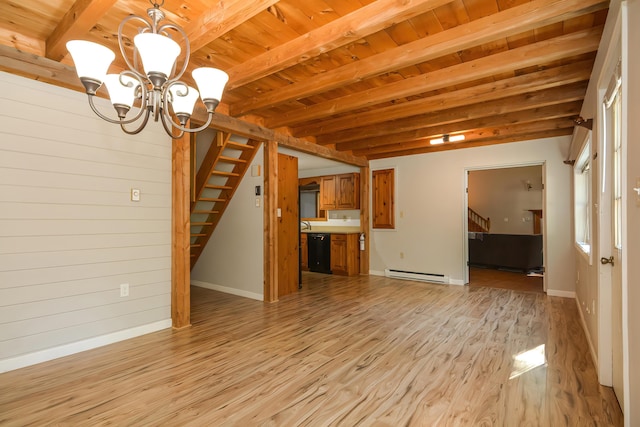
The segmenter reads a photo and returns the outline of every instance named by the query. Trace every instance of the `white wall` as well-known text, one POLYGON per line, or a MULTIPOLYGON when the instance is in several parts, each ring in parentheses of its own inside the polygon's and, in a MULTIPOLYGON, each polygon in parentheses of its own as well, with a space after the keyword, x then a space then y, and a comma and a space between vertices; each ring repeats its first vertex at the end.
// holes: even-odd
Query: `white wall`
POLYGON ((546 207, 545 212, 545 260, 547 289, 550 294, 572 296, 574 291, 574 255, 571 237, 570 192, 571 168, 562 162, 566 159, 570 140, 569 136, 515 143, 377 160, 370 162, 371 170, 396 167, 396 229, 391 231, 381 230, 370 230, 371 242, 371 255, 370 264, 372 272, 379 273, 389 268, 448 275, 453 283, 463 283, 465 263, 464 243, 466 239, 463 226, 467 220, 464 203, 465 169, 472 169, 529 164, 545 164, 546 207))
POLYGON ((533 214, 529 211, 542 209, 542 166, 528 166, 524 167, 477 170, 470 171, 468 179, 469 194, 468 199, 468 206, 482 216, 491 219, 490 232, 494 234, 533 234, 533 214))
MULTIPOLYGON (((171 214, 171 142, 160 126, 152 122, 143 133, 134 137, 124 134, 118 126, 102 121, 91 110, 84 94, 0 72, 0 372, 49 359, 170 326, 171 250, 170 218, 171 214), (131 296, 125 298, 118 296, 121 283, 129 283, 131 296), (130 188, 141 189, 141 202, 130 202, 130 188)), ((108 102, 100 99, 98 105, 112 110, 108 102)))
MULTIPOLYGON (((263 258, 263 227, 264 221, 263 196, 255 196, 255 186, 260 185, 264 195, 264 175, 252 177, 250 168, 244 177, 194 268, 191 273, 191 284, 259 300, 263 300, 264 267, 263 258), (260 207, 255 206, 256 197, 260 199, 260 207)), ((260 169, 264 171, 263 165, 264 161, 263 147, 260 147, 251 165, 261 165, 260 169)))

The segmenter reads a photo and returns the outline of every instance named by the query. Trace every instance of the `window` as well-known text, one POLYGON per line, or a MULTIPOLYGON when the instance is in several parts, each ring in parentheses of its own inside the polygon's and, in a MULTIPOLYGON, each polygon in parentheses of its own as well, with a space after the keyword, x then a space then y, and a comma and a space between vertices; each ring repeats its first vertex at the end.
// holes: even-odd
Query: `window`
POLYGON ((591 139, 589 135, 579 156, 575 164, 574 171, 574 207, 575 239, 576 243, 582 250, 585 254, 590 254, 591 230, 591 209, 590 205, 591 193, 591 139))

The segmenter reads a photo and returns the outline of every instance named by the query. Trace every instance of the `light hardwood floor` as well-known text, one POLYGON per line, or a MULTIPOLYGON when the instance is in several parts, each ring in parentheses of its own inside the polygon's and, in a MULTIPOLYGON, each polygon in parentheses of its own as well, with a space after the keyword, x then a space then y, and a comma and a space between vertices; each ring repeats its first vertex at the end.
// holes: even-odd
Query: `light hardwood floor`
POLYGON ((544 292, 543 287, 543 277, 531 277, 524 273, 499 270, 486 268, 470 267, 469 272, 469 286, 480 286, 531 292, 544 292))
POLYGON ((543 294, 499 289, 439 285, 374 277, 340 277, 305 273, 303 290, 270 304, 193 287, 193 328, 177 331, 162 331, 72 356, 0 375, 0 425, 92 425, 295 426, 361 425, 374 426, 563 426, 622 425, 621 413, 611 390, 598 385, 574 300, 550 297, 543 294))

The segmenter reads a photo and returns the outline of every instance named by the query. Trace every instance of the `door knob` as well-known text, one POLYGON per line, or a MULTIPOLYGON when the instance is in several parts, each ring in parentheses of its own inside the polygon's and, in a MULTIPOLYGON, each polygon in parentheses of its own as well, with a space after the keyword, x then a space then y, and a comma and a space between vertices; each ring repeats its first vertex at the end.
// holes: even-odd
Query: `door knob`
POLYGON ((608 258, 602 257, 600 261, 602 265, 607 264, 611 264, 611 266, 614 266, 614 260, 613 256, 611 256, 608 258))

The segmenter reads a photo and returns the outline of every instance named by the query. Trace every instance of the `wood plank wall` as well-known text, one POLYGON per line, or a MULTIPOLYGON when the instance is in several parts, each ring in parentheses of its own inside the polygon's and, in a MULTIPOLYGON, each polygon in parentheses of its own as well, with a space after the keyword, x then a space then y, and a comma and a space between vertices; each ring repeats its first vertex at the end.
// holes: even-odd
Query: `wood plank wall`
MULTIPOLYGON (((171 142, 158 123, 150 123, 140 136, 128 137, 117 126, 106 123, 93 114, 83 94, 0 72, 0 363, 5 360, 135 328, 161 328, 170 326, 171 309, 171 142), (140 188, 141 202, 130 202, 130 188, 140 188), (121 283, 129 283, 129 297, 119 297, 121 283)), ((110 103, 98 99, 98 105, 111 109, 110 103)))

